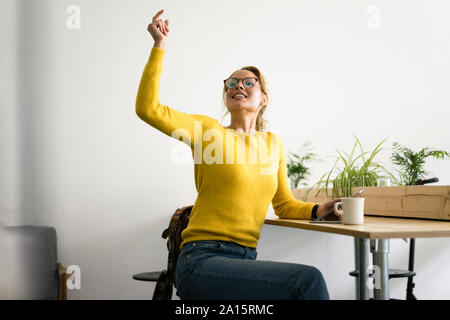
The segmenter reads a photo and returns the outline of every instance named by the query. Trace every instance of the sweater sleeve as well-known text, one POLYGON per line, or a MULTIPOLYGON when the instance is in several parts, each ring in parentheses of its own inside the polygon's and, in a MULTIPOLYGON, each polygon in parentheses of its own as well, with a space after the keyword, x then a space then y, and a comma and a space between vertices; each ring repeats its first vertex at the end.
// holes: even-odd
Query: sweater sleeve
POLYGON ((280 138, 278 138, 279 152, 280 155, 278 173, 278 185, 277 190, 272 200, 272 205, 275 213, 279 218, 294 219, 311 219, 312 211, 316 203, 302 201, 294 198, 290 189, 287 173, 287 168, 285 152, 283 144, 280 138))
MULTIPOLYGON (((160 104, 159 97, 160 80, 162 71, 162 67, 165 50, 160 48, 153 47, 149 58, 142 75, 136 99, 136 113, 142 120, 158 130, 169 136, 179 139, 179 136, 188 137, 190 142, 190 146, 193 147, 194 139, 194 128, 196 128, 199 134, 215 120, 205 115, 196 115, 184 113, 167 106, 160 104)), ((185 139, 184 137, 182 141, 188 144, 185 139)))

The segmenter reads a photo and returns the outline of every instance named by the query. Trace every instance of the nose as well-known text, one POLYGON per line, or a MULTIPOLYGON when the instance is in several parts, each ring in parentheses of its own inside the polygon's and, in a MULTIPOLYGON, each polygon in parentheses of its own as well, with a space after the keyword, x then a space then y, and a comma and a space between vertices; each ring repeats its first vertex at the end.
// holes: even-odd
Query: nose
POLYGON ((240 79, 237 81, 239 81, 236 87, 235 86, 235 90, 238 89, 244 89, 243 80, 244 79, 240 79))
POLYGON ((234 95, 235 92, 240 91, 244 91, 245 89, 244 84, 243 86, 243 81, 241 80, 240 79, 238 83, 233 89, 235 90, 228 90, 229 93, 233 95, 234 95))

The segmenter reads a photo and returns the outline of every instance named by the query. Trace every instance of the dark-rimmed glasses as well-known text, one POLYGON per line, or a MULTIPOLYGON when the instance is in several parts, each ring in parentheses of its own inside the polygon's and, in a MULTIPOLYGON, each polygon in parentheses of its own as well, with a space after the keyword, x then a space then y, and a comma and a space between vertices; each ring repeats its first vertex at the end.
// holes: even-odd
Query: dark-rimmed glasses
POLYGON ((224 79, 224 84, 227 89, 230 89, 236 87, 242 79, 242 82, 243 86, 247 88, 251 88, 255 86, 258 81, 258 79, 253 77, 249 77, 245 78, 229 78, 225 80, 224 79))

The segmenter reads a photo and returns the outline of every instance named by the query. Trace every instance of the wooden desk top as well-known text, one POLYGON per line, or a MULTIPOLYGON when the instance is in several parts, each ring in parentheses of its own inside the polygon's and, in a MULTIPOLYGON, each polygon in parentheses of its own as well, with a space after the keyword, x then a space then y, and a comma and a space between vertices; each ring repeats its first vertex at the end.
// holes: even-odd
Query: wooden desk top
POLYGON ((309 223, 309 220, 283 219, 274 218, 265 220, 265 224, 297 228, 351 236, 361 238, 375 239, 392 238, 414 238, 437 237, 450 237, 450 221, 438 221, 415 219, 367 216, 366 216, 365 216, 363 225, 324 224, 317 224, 309 223))

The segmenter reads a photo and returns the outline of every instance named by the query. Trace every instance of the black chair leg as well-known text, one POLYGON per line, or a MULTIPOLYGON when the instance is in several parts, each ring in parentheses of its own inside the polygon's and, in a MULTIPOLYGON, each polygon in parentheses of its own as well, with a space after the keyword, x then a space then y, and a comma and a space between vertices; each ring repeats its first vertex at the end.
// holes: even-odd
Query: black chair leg
MULTIPOLYGON (((406 300, 417 300, 413 293, 413 288, 414 290, 415 285, 413 282, 413 277, 415 276, 409 276, 408 278, 406 294, 406 300)), ((408 270, 413 272, 414 268, 415 248, 415 239, 410 239, 409 263, 408 270)))
POLYGON ((160 276, 157 281, 152 300, 170 300, 172 299, 173 287, 172 281, 166 270, 163 270, 160 276))

